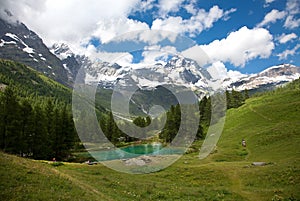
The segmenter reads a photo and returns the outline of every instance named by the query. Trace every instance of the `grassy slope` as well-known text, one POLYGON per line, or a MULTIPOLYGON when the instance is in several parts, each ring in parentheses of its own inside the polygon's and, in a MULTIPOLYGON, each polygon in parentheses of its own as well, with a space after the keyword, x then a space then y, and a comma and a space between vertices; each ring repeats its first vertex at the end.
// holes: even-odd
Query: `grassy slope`
POLYGON ((130 175, 116 172, 101 165, 90 166, 83 164, 66 164, 62 166, 56 167, 40 162, 20 158, 0 153, 0 197, 6 200, 90 200, 273 200, 300 200, 300 151, 299 147, 300 141, 300 123, 298 115, 300 110, 300 88, 298 84, 298 89, 283 90, 247 100, 246 104, 239 108, 229 110, 227 114, 225 128, 217 147, 216 151, 203 161, 198 160, 197 153, 187 154, 170 167, 160 172, 144 175, 130 175), (271 164, 261 167, 254 167, 250 164, 254 161, 264 161, 271 164), (247 149, 242 148, 240 144, 243 137, 247 142, 247 149))
POLYGON ((50 97, 54 97, 62 101, 69 102, 71 101, 71 96, 72 90, 57 82, 49 78, 37 71, 23 64, 8 60, 0 59, 0 84, 4 84, 6 85, 10 84, 19 89, 23 93, 19 95, 26 96, 29 94, 35 94, 39 96, 50 97))

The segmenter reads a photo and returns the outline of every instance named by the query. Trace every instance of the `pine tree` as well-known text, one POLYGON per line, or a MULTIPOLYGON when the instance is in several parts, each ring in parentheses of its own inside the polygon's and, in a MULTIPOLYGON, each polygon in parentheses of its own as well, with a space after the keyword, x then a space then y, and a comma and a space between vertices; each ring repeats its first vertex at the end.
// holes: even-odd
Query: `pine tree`
POLYGON ((30 144, 29 146, 32 153, 32 157, 35 159, 49 159, 50 154, 50 147, 49 140, 47 137, 47 131, 46 118, 44 112, 40 106, 36 105, 34 108, 34 123, 33 132, 31 136, 30 137, 30 144))
POLYGON ((13 153, 17 153, 18 151, 18 146, 17 142, 18 142, 20 135, 20 119, 21 121, 20 112, 20 106, 17 100, 17 98, 14 92, 10 86, 8 86, 4 91, 4 93, 2 99, 2 106, 1 113, 2 111, 1 117, 2 121, 1 128, 2 126, 1 133, 1 148, 6 151, 13 153))
POLYGON ((34 113, 33 109, 31 105, 27 99, 25 99, 21 101, 21 110, 20 110, 22 118, 21 119, 21 125, 20 130, 21 128, 19 147, 19 151, 21 156, 26 156, 30 155, 29 145, 30 141, 30 137, 33 132, 34 126, 34 113))

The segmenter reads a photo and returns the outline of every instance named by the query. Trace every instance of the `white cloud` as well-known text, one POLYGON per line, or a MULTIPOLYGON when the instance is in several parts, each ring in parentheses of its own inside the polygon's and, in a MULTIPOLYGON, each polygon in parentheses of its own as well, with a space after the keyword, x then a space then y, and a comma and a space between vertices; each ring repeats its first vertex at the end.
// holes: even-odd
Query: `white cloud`
POLYGON ((265 2, 264 7, 268 7, 269 5, 270 4, 276 0, 265 0, 265 2))
POLYGON ((144 12, 151 9, 155 6, 155 1, 157 0, 147 0, 143 1, 140 1, 134 9, 134 11, 140 11, 144 12))
POLYGON ((168 56, 173 55, 175 55, 177 52, 175 47, 169 46, 162 47, 160 46, 147 46, 149 47, 145 47, 145 51, 141 54, 144 58, 144 60, 140 63, 143 64, 154 64, 159 62, 160 63, 165 64, 168 58, 168 56))
POLYGON ((292 29, 296 28, 300 26, 300 20, 298 16, 298 15, 300 12, 300 4, 299 0, 288 0, 286 4, 286 10, 288 13, 288 15, 285 21, 284 26, 285 28, 292 29))
POLYGON ((282 60, 287 59, 287 58, 290 54, 291 56, 295 55, 297 51, 300 47, 300 44, 296 45, 293 49, 288 50, 288 49, 277 55, 281 61, 282 60))
POLYGON ((158 6, 160 9, 160 11, 159 11, 162 16, 164 16, 168 14, 170 12, 174 12, 178 11, 182 4, 185 0, 159 0, 159 4, 158 6))
POLYGON ((93 45, 89 45, 85 50, 85 55, 88 56, 91 60, 95 61, 102 60, 100 61, 105 61, 111 63, 118 63, 119 65, 126 66, 130 65, 132 63, 133 57, 130 53, 126 52, 113 52, 115 53, 107 52, 99 52, 93 45))
POLYGON ((149 28, 147 24, 134 20, 126 18, 114 18, 112 19, 102 20, 97 23, 97 30, 94 31, 92 35, 100 39, 102 43, 105 43, 116 37, 126 33, 126 36, 129 36, 131 34, 128 32, 133 32, 143 30, 149 30, 149 28))
POLYGON ((294 15, 300 13, 300 5, 299 0, 288 0, 286 6, 286 10, 290 13, 288 14, 294 15))
POLYGON ((245 77, 245 75, 238 71, 228 70, 224 64, 224 63, 223 63, 219 61, 212 63, 207 69, 207 70, 213 78, 213 79, 218 80, 223 80, 227 78, 229 78, 233 81, 237 81, 239 79, 243 77, 245 77))
POLYGON ((135 7, 139 0, 91 0, 87 1, 77 0, 63 0, 65 1, 57 0, 17 0, 13 1, 9 0, 2 0, 0 5, 3 14, 3 9, 8 9, 19 19, 23 22, 31 29, 38 33, 45 41, 48 46, 55 42, 60 41, 64 41, 68 43, 79 43, 89 37, 95 31, 97 22, 104 20, 104 21, 113 18, 121 18, 126 17, 131 10, 135 7))
POLYGON ((236 11, 234 10, 236 9, 230 10, 225 12, 217 6, 213 6, 207 13, 204 9, 200 9, 196 15, 194 15, 188 19, 183 19, 179 16, 175 17, 172 16, 164 19, 156 19, 153 23, 151 29, 161 30, 165 30, 174 32, 179 33, 189 33, 191 37, 195 34, 199 34, 200 33, 204 30, 212 27, 214 22, 218 21, 219 20, 224 17, 227 17, 229 13, 236 11))
POLYGON ((185 10, 189 13, 193 15, 196 15, 197 11, 197 10, 193 4, 194 3, 192 3, 184 5, 185 10))
MULTIPOLYGON (((227 37, 221 40, 216 40, 207 45, 201 45, 195 46, 182 53, 188 57, 195 57, 195 53, 196 54, 201 51, 207 53, 206 63, 210 63, 218 61, 225 62, 229 62, 236 66, 244 66, 246 62, 256 58, 268 58, 271 54, 274 47, 273 38, 269 31, 263 28, 259 28, 249 29, 247 27, 243 27, 238 30, 229 34, 227 37)), ((202 61, 206 57, 202 56, 202 61)))
POLYGON ((286 12, 284 11, 279 11, 275 9, 273 9, 273 10, 266 14, 262 22, 257 25, 258 27, 262 27, 270 23, 274 23, 278 20, 282 19, 286 16, 286 12))
POLYGON ((297 38, 297 35, 294 33, 288 34, 284 34, 284 33, 276 39, 282 44, 287 43, 289 41, 297 38))
POLYGON ((226 78, 227 76, 227 70, 224 64, 225 63, 223 63, 219 61, 212 63, 212 65, 207 68, 207 70, 214 79, 220 79, 222 80, 226 78))
POLYGON ((265 0, 265 3, 268 4, 274 2, 276 0, 265 0))
POLYGON ((295 19, 294 16, 290 15, 286 18, 285 24, 284 22, 284 27, 289 29, 293 29, 299 27, 300 25, 300 17, 299 19, 295 19))

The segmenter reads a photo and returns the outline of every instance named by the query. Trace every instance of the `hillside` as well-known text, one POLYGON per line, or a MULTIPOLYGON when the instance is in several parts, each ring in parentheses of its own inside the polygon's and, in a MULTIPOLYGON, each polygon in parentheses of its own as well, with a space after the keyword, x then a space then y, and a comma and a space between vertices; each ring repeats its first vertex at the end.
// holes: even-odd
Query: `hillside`
MULTIPOLYGON (((284 88, 248 99, 244 105, 239 108, 228 110, 224 131, 214 153, 201 162, 198 158, 198 152, 187 154, 169 168, 156 173, 141 175, 132 175, 116 172, 100 165, 73 164, 69 163, 56 167, 41 161, 34 161, 0 153, 0 179, 1 187, 0 196, 6 200, 54 200, 58 199, 71 200, 175 200, 300 200, 300 152, 299 147, 300 139, 299 120, 298 116, 300 108, 300 80, 297 81, 284 88), (267 166, 252 166, 251 162, 266 162, 267 166), (247 141, 247 147, 243 149, 240 143, 243 138, 247 141)), ((197 142, 193 146, 198 148, 202 142, 197 142)))
POLYGON ((4 87, 10 85, 17 89, 21 96, 25 96, 33 94, 39 96, 48 97, 52 97, 58 100, 63 101, 69 103, 71 102, 71 90, 63 85, 56 82, 33 69, 23 64, 8 60, 0 59, 0 84, 4 87))
POLYGON ((32 67, 36 70, 42 73, 46 76, 60 83, 70 86, 72 85, 72 78, 69 77, 68 72, 64 67, 60 59, 53 55, 44 43, 42 39, 34 32, 28 28, 24 23, 18 22, 12 23, 6 20, 0 19, 0 58, 13 60, 24 64, 32 67))

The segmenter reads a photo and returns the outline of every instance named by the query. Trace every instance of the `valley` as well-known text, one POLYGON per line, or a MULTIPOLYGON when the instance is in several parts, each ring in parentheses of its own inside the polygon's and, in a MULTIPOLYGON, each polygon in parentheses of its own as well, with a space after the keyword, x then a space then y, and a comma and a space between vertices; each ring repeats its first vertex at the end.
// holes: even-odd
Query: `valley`
POLYGON ((135 200, 242 201, 300 201, 300 95, 299 36, 297 29, 300 25, 300 3, 296 0, 284 0, 246 1, 242 4, 212 1, 138 1, 124 0, 117 2, 94 1, 92 6, 87 2, 25 1, 2 0, 0 4, 0 201, 62 200, 129 201, 135 200))
POLYGON ((210 200, 300 200, 299 190, 300 176, 299 158, 300 154, 298 146, 300 142, 298 125, 299 125, 298 113, 300 109, 299 94, 299 80, 286 87, 282 88, 248 99, 244 105, 238 108, 234 108, 227 111, 226 121, 224 130, 215 150, 210 156, 203 160, 199 160, 198 155, 202 141, 195 142, 192 146, 196 151, 185 155, 170 167, 155 173, 140 175, 133 175, 116 172, 100 164, 92 165, 73 163, 68 163, 55 167, 52 162, 44 161, 35 161, 1 153, 0 179, 1 183, 1 197, 7 200, 35 200, 40 199, 89 200, 210 200), (252 162, 265 162, 266 166, 253 166, 252 162), (246 139, 247 145, 246 149, 241 146, 241 139, 246 139))

